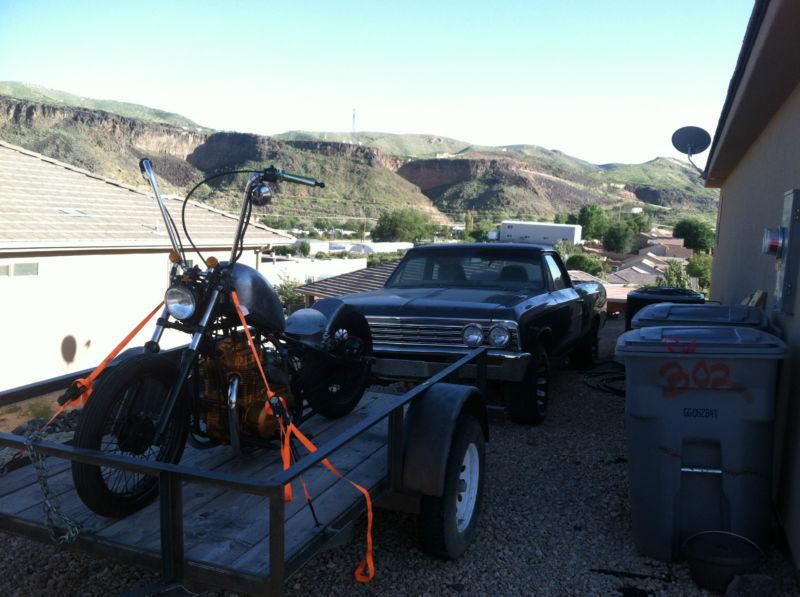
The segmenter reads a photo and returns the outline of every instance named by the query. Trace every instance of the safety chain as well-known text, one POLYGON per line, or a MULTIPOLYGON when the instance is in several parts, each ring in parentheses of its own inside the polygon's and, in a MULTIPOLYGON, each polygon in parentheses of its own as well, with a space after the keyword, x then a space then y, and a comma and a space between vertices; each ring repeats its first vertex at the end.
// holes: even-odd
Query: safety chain
POLYGON ((56 544, 73 543, 79 536, 81 529, 79 524, 63 513, 57 496, 51 493, 47 479, 46 456, 35 449, 33 442, 43 439, 43 434, 39 431, 32 430, 25 435, 25 452, 34 466, 43 497, 42 508, 47 529, 51 538, 56 544), (65 532, 61 535, 57 534, 59 528, 64 528, 65 532))

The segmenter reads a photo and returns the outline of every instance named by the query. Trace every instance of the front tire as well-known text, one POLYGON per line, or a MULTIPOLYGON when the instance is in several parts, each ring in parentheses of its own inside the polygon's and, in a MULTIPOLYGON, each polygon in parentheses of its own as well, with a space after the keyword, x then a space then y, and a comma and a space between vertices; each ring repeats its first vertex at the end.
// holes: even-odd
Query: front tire
POLYGON ((506 404, 506 412, 513 423, 525 425, 538 425, 544 422, 548 412, 549 405, 550 367, 548 355, 542 346, 538 346, 533 354, 533 358, 522 380, 518 382, 510 382, 505 384, 504 389, 506 404))
POLYGON ((474 539, 483 501, 485 469, 485 446, 483 430, 475 417, 462 415, 456 425, 446 466, 444 491, 442 496, 422 496, 418 521, 421 548, 427 553, 439 559, 453 560, 462 555, 474 539))
MULTIPOLYGON (((164 356, 147 353, 126 360, 109 371, 83 408, 74 441, 76 447, 98 450, 104 453, 161 462, 178 463, 183 453, 189 428, 185 396, 179 397, 161 444, 155 446, 152 441, 162 405, 178 378, 178 368, 164 356)), ((72 462, 73 479, 78 494, 86 506, 98 514, 109 517, 122 517, 137 511, 155 499, 158 491, 157 478, 116 468, 72 462)))

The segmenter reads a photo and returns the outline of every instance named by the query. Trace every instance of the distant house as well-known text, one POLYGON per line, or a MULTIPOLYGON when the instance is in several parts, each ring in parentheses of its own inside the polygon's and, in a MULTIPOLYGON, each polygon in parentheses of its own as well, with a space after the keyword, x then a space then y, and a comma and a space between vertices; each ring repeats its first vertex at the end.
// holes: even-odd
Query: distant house
POLYGON ((304 295, 306 304, 311 305, 314 301, 324 298, 331 298, 353 293, 375 290, 382 288, 401 260, 395 260, 389 262, 351 272, 346 273, 303 285, 297 289, 304 295))
POLYGON ((669 258, 685 260, 693 256, 694 250, 682 246, 683 239, 673 239, 681 242, 679 243, 667 243, 657 242, 646 246, 638 251, 639 255, 645 255, 649 254, 665 258, 669 258))
MULTIPOLYGON (((712 282, 712 298, 726 304, 737 304, 757 290, 768 292, 767 309, 773 322, 790 347, 790 354, 782 369, 779 390, 775 470, 777 474, 776 502, 795 564, 800 565, 800 398, 800 281, 796 270, 786 270, 782 285, 776 266, 786 263, 785 254, 780 261, 762 251, 762 240, 765 228, 787 227, 794 234, 800 224, 800 206, 791 191, 800 189, 800 5, 797 0, 756 0, 709 154, 705 173, 707 186, 721 189, 712 282), (776 290, 783 291, 783 305, 778 308, 776 290)), ((793 242, 788 249, 793 258, 800 258, 800 244, 793 242)))
MULTIPOLYGON (((170 242, 153 196, 89 172, 0 141, 0 318, 4 340, 0 349, 0 390, 87 368, 98 363, 162 299, 168 282, 170 242)), ((237 221, 236 217, 191 201, 187 207, 187 227, 201 254, 227 260, 237 221)), ((294 238, 252 222, 247 233, 241 262, 258 268, 263 247, 292 243, 294 238)), ((181 201, 169 198, 166 205, 180 227, 181 201)), ((168 331, 164 337, 165 346, 186 342, 185 335, 168 331)), ((131 345, 142 345, 152 333, 152 326, 141 333, 131 345)), ((201 256, 189 250, 187 258, 199 265, 201 256)))

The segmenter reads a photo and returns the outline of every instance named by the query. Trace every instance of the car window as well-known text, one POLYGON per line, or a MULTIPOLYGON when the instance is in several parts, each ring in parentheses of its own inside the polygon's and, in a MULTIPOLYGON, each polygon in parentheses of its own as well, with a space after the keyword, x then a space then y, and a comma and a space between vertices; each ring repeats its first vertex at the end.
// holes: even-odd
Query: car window
POLYGON ((473 252, 442 250, 442 249, 408 256, 387 283, 386 287, 418 287, 433 286, 456 287, 491 288, 515 290, 526 289, 543 289, 544 285, 540 253, 533 251, 521 253, 517 252, 481 249, 473 252))
POLYGON ((553 282, 553 286, 554 290, 558 290, 566 288, 566 284, 564 278, 563 273, 553 257, 550 255, 545 255, 545 262, 550 273, 550 276, 553 282))

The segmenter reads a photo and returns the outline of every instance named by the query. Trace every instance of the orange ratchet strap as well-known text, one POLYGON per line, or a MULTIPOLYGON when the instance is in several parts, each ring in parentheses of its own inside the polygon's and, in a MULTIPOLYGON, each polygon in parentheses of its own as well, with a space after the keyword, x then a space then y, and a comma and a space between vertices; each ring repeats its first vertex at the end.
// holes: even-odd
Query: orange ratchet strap
POLYGON ((73 398, 65 402, 56 412, 46 424, 43 429, 47 427, 75 401, 80 395, 81 401, 81 407, 85 405, 93 391, 93 384, 109 364, 130 342, 144 327, 160 309, 164 305, 163 300, 111 351, 108 355, 87 377, 78 379, 72 382, 65 395, 71 391, 77 390, 78 394, 73 398))
MULTIPOLYGON (((362 486, 348 479, 326 458, 321 461, 327 469, 339 478, 348 482, 364 496, 367 508, 367 544, 365 556, 354 572, 357 582, 368 583, 374 578, 375 572, 373 556, 373 542, 372 537, 373 513, 371 497, 368 490, 362 486)), ((283 424, 278 416, 281 432, 281 453, 284 471, 291 465, 291 438, 293 434, 310 453, 317 452, 317 447, 293 423, 289 423, 288 428, 284 429, 283 424)), ((232 291, 231 295, 238 315, 240 319, 266 388, 268 399, 276 395, 270 388, 258 355, 236 292, 232 291)), ((287 484, 284 488, 285 501, 292 501, 291 484, 287 484)), ((312 501, 304 481, 302 485, 307 501, 312 501)), ((271 414, 272 410, 267 401, 264 408, 271 414)))
MULTIPOLYGON (((236 291, 232 291, 231 296, 238 316, 242 325, 254 358, 259 370, 266 389, 267 402, 265 402, 264 410, 270 415, 274 415, 273 411, 269 403, 269 399, 273 398, 275 394, 270 387, 250 332, 236 291)), ((281 448, 280 452, 284 471, 291 466, 291 456, 288 444, 283 441, 286 436, 286 431, 280 417, 276 417, 279 423, 281 438, 281 448)), ((284 486, 284 499, 288 502, 292 500, 292 488, 290 483, 284 486)))

